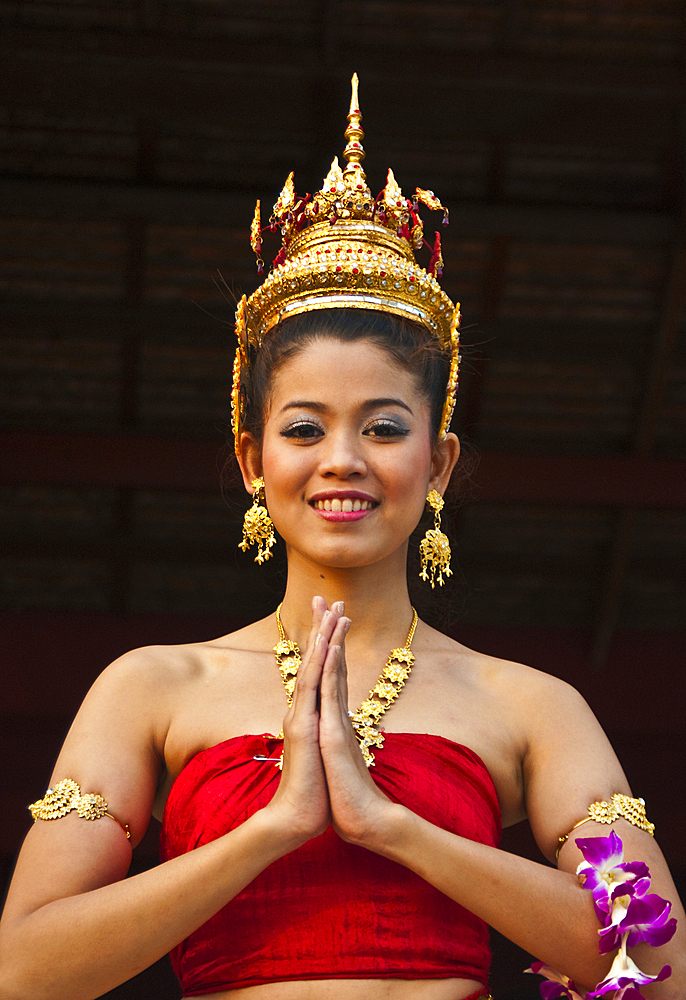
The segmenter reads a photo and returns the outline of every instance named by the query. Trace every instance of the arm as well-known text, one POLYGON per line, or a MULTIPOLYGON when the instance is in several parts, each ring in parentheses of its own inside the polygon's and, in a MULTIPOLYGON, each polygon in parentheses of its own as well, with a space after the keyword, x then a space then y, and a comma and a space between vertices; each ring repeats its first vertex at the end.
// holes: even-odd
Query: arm
MULTIPOLYGON (((30 831, 21 852, 0 929, 0 1000, 91 1000, 146 968, 221 908, 271 862, 323 831, 330 819, 317 738, 316 697, 323 658, 311 642, 298 679, 293 706, 285 723, 286 759, 280 787, 270 805, 218 840, 127 880, 132 850, 121 828, 109 818, 87 823, 72 813, 57 821, 38 821, 30 831)), ((141 839, 149 819, 168 722, 168 701, 165 677, 147 651, 137 651, 108 668, 89 693, 69 734, 53 774, 53 781, 70 775, 83 789, 104 794, 112 814, 131 827, 133 846, 141 839)), ((320 625, 330 638, 337 615, 320 625)))
MULTIPOLYGON (((565 845, 558 870, 456 836, 429 823, 406 808, 390 802, 374 785, 362 760, 346 716, 345 665, 342 650, 328 661, 322 683, 322 753, 326 770, 334 824, 342 837, 405 865, 541 960, 562 971, 587 990, 604 978, 613 957, 598 955, 598 925, 590 893, 581 887, 574 872, 581 856, 576 847, 565 845)), ((534 832, 544 853, 553 859, 558 837, 585 815, 590 802, 629 788, 603 732, 581 698, 569 686, 522 667, 507 693, 508 710, 518 714, 526 728, 529 749, 522 763, 527 805, 534 832), (536 709, 545 703, 546 713, 536 709)), ((634 958, 645 971, 656 971, 666 962, 673 965, 673 978, 644 990, 647 997, 681 997, 686 979, 684 960, 685 920, 674 887, 659 849, 650 836, 619 820, 615 826, 624 843, 626 860, 644 859, 650 866, 654 891, 673 901, 673 913, 680 919, 679 932, 669 944, 657 949, 636 948, 634 958)), ((608 835, 610 827, 588 823, 578 830, 577 836, 608 835)))

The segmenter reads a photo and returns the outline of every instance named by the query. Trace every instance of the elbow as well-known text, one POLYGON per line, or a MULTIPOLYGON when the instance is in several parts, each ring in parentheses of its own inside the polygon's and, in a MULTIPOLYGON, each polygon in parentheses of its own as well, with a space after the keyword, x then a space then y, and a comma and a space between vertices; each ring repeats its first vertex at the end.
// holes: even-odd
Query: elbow
POLYGON ((28 996, 27 992, 22 993, 17 977, 16 962, 12 958, 14 950, 6 939, 6 934, 2 933, 0 937, 0 1000, 27 1000, 28 996))
POLYGON ((0 1000, 29 1000, 36 995, 26 983, 22 987, 21 976, 17 974, 17 970, 14 962, 11 962, 0 952, 0 1000))
MULTIPOLYGON (((652 977, 658 977, 664 966, 670 966, 672 974, 662 980, 643 984, 636 984, 645 1000, 686 1000, 686 981, 683 958, 664 952, 661 947, 656 948, 648 945, 641 945, 629 950, 629 957, 640 972, 652 977)), ((596 990, 604 980, 617 974, 617 967, 614 963, 618 956, 618 951, 601 956, 589 957, 588 963, 581 961, 577 969, 577 976, 569 976, 574 980, 577 990, 581 990, 583 994, 596 990)))
POLYGON ((19 942, 6 939, 0 941, 0 1000, 55 1000, 55 995, 48 971, 48 963, 42 964, 35 952, 30 955, 25 954, 19 942))

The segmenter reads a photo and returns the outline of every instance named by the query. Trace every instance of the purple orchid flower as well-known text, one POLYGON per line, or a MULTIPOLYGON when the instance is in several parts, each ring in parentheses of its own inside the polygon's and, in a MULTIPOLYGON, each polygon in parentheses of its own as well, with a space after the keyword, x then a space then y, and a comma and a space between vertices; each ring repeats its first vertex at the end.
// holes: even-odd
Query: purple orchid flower
POLYGON ((547 981, 540 984, 539 988, 543 1000, 557 1000, 557 998, 567 998, 567 1000, 583 1000, 583 996, 576 992, 575 985, 573 981, 556 970, 542 962, 536 961, 525 972, 545 976, 547 981))
POLYGON ((592 892, 595 911, 602 925, 599 931, 601 955, 618 949, 608 976, 588 994, 579 993, 570 979, 541 962, 535 962, 527 971, 545 976, 548 981, 539 986, 543 1000, 593 1000, 612 994, 612 1000, 645 1000, 638 987, 653 982, 662 981, 671 975, 671 968, 666 964, 656 976, 643 973, 627 954, 627 948, 644 941, 655 947, 664 944, 671 939, 676 929, 676 919, 669 916, 671 904, 657 895, 649 893, 651 873, 643 862, 623 862, 623 842, 612 830, 609 836, 584 839, 576 842, 585 859, 577 870, 577 874, 584 888, 592 892))
MULTIPOLYGON (((649 983, 662 981, 671 975, 671 966, 665 965, 656 976, 652 976, 641 971, 622 947, 616 956, 612 966, 606 978, 596 986, 595 990, 587 994, 587 1000, 594 1000, 607 994, 629 987, 637 992, 638 997, 642 997, 637 987, 649 983)), ((629 997, 629 1000, 636 1000, 636 998, 629 997)))
MULTIPOLYGON (((632 947, 644 941, 653 946, 659 946, 668 942, 676 931, 676 918, 670 918, 671 903, 656 894, 648 894, 642 897, 631 895, 617 896, 613 903, 612 922, 600 931, 600 953, 605 954, 622 945, 622 939, 626 934, 626 947, 632 947)), ((623 886, 614 891, 617 895, 623 891, 623 886)))
POLYGON ((609 837, 600 837, 580 839, 575 842, 585 859, 577 868, 577 874, 585 888, 592 892, 596 914, 604 924, 612 912, 611 897, 616 885, 632 885, 635 891, 641 894, 650 887, 649 868, 642 862, 623 862, 623 843, 615 832, 611 831, 609 837))

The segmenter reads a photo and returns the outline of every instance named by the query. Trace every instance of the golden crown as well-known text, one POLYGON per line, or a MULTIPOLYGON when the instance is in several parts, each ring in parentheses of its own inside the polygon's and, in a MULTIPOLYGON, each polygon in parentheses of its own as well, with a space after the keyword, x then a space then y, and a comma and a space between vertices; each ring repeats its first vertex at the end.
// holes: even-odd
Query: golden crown
POLYGON ((383 191, 373 199, 361 162, 365 156, 358 97, 358 76, 354 74, 344 154, 346 166, 342 169, 336 156, 320 190, 313 195, 296 195, 292 171, 276 201, 267 226, 262 227, 260 200, 256 206, 250 233, 251 245, 257 257, 258 273, 263 273, 262 234, 280 230, 283 242, 265 282, 248 298, 243 295, 236 312, 237 349, 233 369, 232 422, 237 450, 242 417, 241 371, 248 367, 250 347, 258 349, 269 331, 284 318, 311 310, 341 308, 362 308, 392 313, 425 325, 452 359, 439 437, 444 438, 449 428, 458 384, 460 307, 454 305, 438 284, 443 265, 439 232, 435 234, 433 246, 426 242, 418 204, 443 212, 443 224, 448 223, 448 211, 431 191, 417 188, 412 199, 405 198, 390 168, 383 191), (414 251, 426 246, 432 253, 426 270, 416 263, 414 251))

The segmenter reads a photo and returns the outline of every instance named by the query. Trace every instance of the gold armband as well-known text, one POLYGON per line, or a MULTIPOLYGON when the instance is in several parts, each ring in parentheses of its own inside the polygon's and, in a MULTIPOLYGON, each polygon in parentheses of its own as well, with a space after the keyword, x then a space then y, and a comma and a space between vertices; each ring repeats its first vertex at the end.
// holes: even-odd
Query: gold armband
POLYGON ((45 796, 28 807, 35 820, 52 820, 62 818, 75 809, 80 817, 89 820, 96 820, 106 816, 113 819, 122 829, 130 840, 130 831, 128 825, 123 824, 108 812, 108 805, 105 799, 100 795, 89 793, 82 795, 80 787, 73 779, 65 778, 47 790, 45 796))
POLYGON ((644 800, 640 798, 635 798, 619 793, 614 793, 610 802, 604 801, 597 801, 588 806, 589 815, 575 824, 567 834, 558 838, 559 844, 556 853, 558 859, 561 850, 573 831, 585 823, 592 821, 609 825, 619 818, 623 818, 636 827, 654 836, 655 825, 647 819, 644 800))

